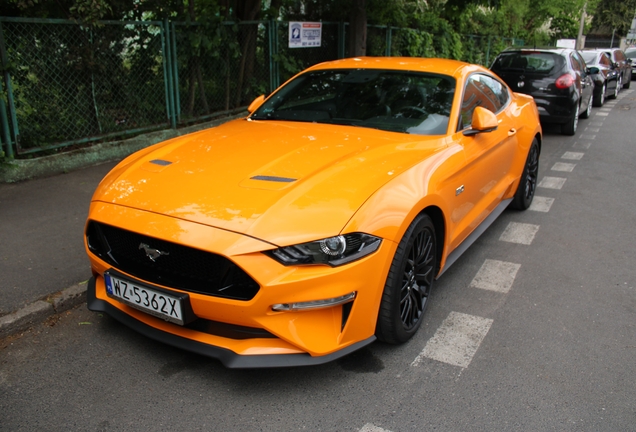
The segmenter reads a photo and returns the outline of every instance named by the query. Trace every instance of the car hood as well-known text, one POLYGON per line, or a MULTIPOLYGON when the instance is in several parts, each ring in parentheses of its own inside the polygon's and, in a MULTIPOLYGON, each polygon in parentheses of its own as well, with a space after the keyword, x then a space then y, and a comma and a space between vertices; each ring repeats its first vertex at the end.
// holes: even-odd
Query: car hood
POLYGON ((254 121, 239 119, 218 127, 166 141, 141 151, 125 159, 109 173, 99 185, 93 200, 144 210, 248 235, 280 246, 337 235, 361 205, 380 187, 422 159, 446 146, 444 138, 411 135, 347 126, 271 121, 254 121))

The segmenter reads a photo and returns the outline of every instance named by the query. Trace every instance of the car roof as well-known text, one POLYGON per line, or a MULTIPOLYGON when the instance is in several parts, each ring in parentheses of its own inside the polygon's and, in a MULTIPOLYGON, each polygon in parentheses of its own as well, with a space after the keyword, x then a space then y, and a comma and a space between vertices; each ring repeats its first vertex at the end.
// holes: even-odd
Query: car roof
POLYGON ((449 59, 406 57, 357 57, 321 63, 307 69, 307 71, 329 69, 382 69, 403 70, 434 73, 455 76, 461 72, 459 71, 466 68, 487 71, 487 69, 480 66, 449 59))
POLYGON ((576 51, 575 49, 567 48, 543 47, 520 47, 516 48, 508 48, 501 53, 518 52, 546 52, 559 54, 564 55, 564 54, 576 51))

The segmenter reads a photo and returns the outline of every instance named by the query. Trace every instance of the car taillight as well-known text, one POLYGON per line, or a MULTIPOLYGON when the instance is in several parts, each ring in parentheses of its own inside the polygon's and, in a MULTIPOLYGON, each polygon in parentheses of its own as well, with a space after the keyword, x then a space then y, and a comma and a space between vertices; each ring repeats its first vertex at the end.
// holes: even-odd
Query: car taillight
POLYGON ((571 74, 567 73, 557 78, 555 84, 558 89, 565 89, 571 87, 574 83, 575 78, 571 74))

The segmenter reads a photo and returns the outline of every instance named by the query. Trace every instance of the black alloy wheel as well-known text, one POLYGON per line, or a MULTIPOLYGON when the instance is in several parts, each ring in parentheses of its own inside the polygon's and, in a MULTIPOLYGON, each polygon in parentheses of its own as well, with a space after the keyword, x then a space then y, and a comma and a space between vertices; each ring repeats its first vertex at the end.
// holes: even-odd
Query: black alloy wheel
POLYGON ((622 84, 622 80, 620 76, 616 82, 615 88, 613 93, 612 98, 615 99, 617 98, 621 88, 622 84))
POLYGON ((422 322, 437 269, 437 249, 435 232, 433 224, 429 216, 421 213, 410 225, 399 244, 392 262, 383 293, 376 329, 376 335, 379 340, 389 343, 396 344, 407 342, 417 331, 422 322))
POLYGON ((605 94, 607 90, 606 83, 603 83, 603 85, 599 94, 595 95, 593 101, 594 101, 593 105, 596 107, 602 107, 605 101, 605 94))
POLYGON ((532 203, 536 189, 538 176, 539 164, 539 147, 538 142, 535 138, 531 145, 518 188, 510 205, 511 208, 519 210, 526 210, 532 203))

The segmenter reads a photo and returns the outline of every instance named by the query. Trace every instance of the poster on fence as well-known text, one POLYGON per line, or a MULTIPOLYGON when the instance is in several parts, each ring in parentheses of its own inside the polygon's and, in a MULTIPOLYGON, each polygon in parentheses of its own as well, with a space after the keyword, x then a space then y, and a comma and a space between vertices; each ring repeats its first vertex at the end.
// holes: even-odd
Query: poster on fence
POLYGON ((321 41, 322 23, 318 22, 289 22, 289 48, 320 47, 321 45, 321 41))

